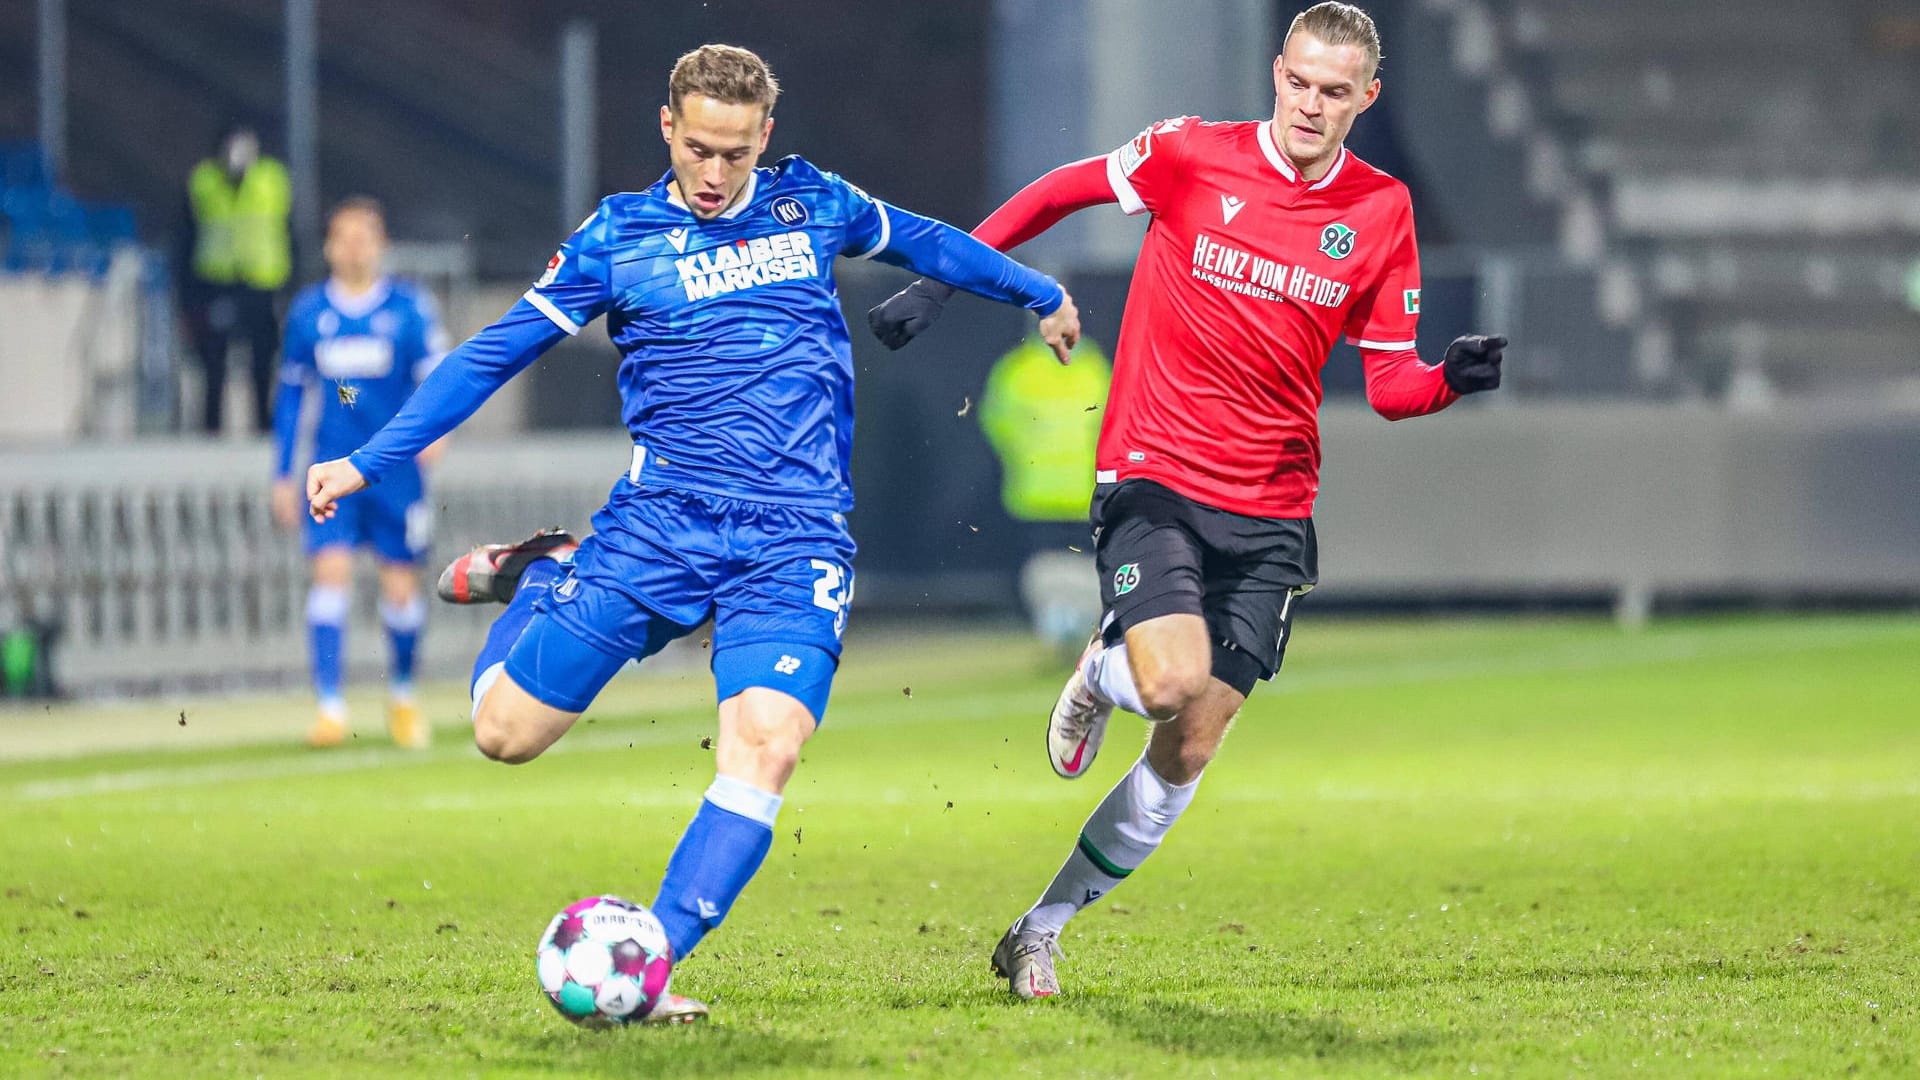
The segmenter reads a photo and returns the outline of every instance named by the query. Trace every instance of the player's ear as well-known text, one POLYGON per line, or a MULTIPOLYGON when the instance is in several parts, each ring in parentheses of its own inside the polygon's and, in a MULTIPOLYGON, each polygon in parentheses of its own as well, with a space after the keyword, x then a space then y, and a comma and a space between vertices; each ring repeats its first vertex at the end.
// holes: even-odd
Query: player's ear
POLYGON ((1356 111, 1356 115, 1367 110, 1377 100, 1381 90, 1381 82, 1376 78, 1371 81, 1364 93, 1362 101, 1359 107, 1356 111))
POLYGON ((764 152, 769 143, 772 130, 774 126, 774 119, 769 115, 765 120, 758 152, 764 152))
POLYGON ((669 106, 663 104, 660 108, 660 115, 661 131, 664 141, 671 143, 673 131, 673 119, 672 112, 669 106))

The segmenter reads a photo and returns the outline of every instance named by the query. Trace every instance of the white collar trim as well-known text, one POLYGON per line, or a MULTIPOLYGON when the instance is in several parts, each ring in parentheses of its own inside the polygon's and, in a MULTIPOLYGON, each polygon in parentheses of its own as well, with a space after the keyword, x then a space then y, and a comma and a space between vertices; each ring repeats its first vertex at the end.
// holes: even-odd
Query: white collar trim
POLYGON ((382 275, 366 293, 356 296, 348 296, 331 277, 325 284, 325 294, 329 304, 341 314, 350 318, 362 318, 380 308, 387 300, 391 292, 391 279, 382 275))
MULTIPOLYGON (((1298 173, 1274 141, 1272 130, 1272 119, 1260 121, 1257 132, 1257 140, 1263 153, 1271 164, 1290 182, 1299 182, 1300 178, 1298 173)), ((1340 172, 1349 154, 1343 145, 1336 160, 1325 176, 1311 186, 1308 190, 1320 190, 1330 185, 1340 172)))
POLYGON ((1321 190, 1330 185, 1339 174, 1349 156, 1347 151, 1343 146, 1334 164, 1323 178, 1311 186, 1310 190, 1321 190))
POLYGON ((1272 131, 1273 119, 1266 119, 1258 124, 1257 137, 1260 148, 1272 166, 1282 174, 1289 182, 1297 182, 1299 178, 1297 173, 1281 152, 1275 143, 1272 131))
MULTIPOLYGON (((758 169, 750 174, 749 181, 738 200, 730 207, 713 220, 732 220, 744 213, 750 205, 757 191, 758 169)), ((690 207, 680 196, 676 182, 669 180, 666 192, 669 202, 692 213, 690 207)))

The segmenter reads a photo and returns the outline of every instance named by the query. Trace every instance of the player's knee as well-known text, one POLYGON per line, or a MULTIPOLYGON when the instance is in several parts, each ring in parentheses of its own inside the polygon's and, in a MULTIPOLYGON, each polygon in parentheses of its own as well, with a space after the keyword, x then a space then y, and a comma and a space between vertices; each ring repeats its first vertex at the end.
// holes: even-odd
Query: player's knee
POLYGON ((536 758, 544 748, 525 724, 517 723, 510 710, 489 704, 491 699, 484 699, 474 714, 474 735, 476 747, 489 759, 507 764, 521 764, 536 758))
POLYGON ((1198 698, 1206 688, 1210 673, 1205 665, 1171 665, 1135 675, 1142 704, 1153 719, 1165 721, 1176 716, 1198 698))
POLYGON ((754 767, 754 772, 763 773, 791 770, 798 760, 805 736, 792 717, 783 713, 744 711, 734 726, 736 752, 754 767))

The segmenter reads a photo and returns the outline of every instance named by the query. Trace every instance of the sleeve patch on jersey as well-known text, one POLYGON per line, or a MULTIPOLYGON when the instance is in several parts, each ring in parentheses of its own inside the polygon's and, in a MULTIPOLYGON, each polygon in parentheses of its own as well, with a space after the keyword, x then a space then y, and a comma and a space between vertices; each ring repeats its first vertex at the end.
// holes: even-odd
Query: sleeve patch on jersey
POLYGON ((1149 128, 1136 136, 1129 142, 1120 148, 1117 155, 1117 161, 1122 175, 1129 177, 1150 157, 1153 147, 1152 136, 1155 129, 1149 128))
POLYGON ((1416 315, 1420 314, 1421 290, 1417 289, 1403 290, 1405 314, 1416 315))
POLYGON ((1106 170, 1108 182, 1123 212, 1128 215, 1133 215, 1143 212, 1146 208, 1142 199, 1123 170, 1119 158, 1127 147, 1123 147, 1106 158, 1106 170))
POLYGON ((543 273, 533 286, 537 289, 544 288, 553 283, 564 262, 564 251, 556 251, 549 261, 543 273))

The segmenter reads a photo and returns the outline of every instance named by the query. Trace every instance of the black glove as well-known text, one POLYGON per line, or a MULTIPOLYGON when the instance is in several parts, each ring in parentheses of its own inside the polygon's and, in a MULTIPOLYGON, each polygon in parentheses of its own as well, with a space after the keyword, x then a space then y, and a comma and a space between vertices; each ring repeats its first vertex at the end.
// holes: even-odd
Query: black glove
POLYGON ((1500 385, 1503 350, 1509 341, 1503 336, 1466 335, 1455 339, 1447 348, 1442 364, 1444 380, 1450 389, 1462 395, 1495 389, 1500 385))
POLYGON ((890 350, 897 350, 928 329, 937 321, 945 303, 954 293, 955 289, 942 283, 922 278, 868 311, 868 323, 875 337, 890 350))

